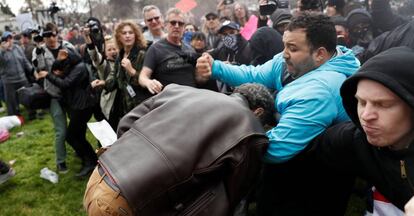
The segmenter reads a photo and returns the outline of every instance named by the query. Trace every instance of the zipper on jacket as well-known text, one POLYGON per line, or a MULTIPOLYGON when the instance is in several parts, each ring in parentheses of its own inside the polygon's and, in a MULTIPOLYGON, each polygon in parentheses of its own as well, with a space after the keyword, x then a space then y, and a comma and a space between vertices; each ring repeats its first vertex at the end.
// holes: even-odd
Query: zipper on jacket
POLYGON ((404 160, 400 160, 401 177, 402 179, 406 179, 411 189, 414 191, 414 187, 410 179, 410 178, 407 177, 407 173, 405 165, 405 161, 404 160))

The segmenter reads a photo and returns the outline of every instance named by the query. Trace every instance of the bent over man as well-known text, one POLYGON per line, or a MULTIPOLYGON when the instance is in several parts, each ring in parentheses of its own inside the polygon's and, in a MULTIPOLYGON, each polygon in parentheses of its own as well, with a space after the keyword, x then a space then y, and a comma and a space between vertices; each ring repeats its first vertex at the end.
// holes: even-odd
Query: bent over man
POLYGON ((273 121, 273 97, 263 85, 248 84, 238 87, 232 95, 228 95, 174 84, 170 84, 157 95, 143 102, 124 117, 119 124, 118 131, 119 139, 105 152, 99 158, 99 165, 90 178, 85 194, 84 205, 89 215, 100 215, 106 210, 123 215, 123 213, 142 215, 196 215, 200 211, 217 216, 230 215, 234 208, 253 186, 260 169, 261 162, 267 143, 262 124, 273 121))

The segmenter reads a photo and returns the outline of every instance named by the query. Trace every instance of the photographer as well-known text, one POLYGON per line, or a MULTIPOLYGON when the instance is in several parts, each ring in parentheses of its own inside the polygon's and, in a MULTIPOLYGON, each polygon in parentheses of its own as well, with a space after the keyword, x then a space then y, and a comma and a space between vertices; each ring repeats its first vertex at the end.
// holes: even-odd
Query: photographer
MULTIPOLYGON (((100 20, 91 16, 86 22, 84 29, 83 35, 83 39, 84 39, 86 43, 82 44, 79 49, 83 60, 87 68, 89 75, 89 81, 91 82, 99 78, 98 71, 96 67, 97 66, 93 64, 93 60, 89 53, 89 50, 96 50, 99 54, 103 56, 103 57, 99 63, 100 65, 105 58, 105 44, 102 26, 100 20)), ((93 109, 94 118, 98 121, 105 119, 105 117, 100 106, 100 101, 98 100, 93 109)), ((94 88, 93 92, 90 93, 94 94, 99 99, 102 92, 99 88, 94 88)))
POLYGON ((67 122, 66 121, 66 113, 62 106, 61 101, 62 96, 59 88, 46 79, 39 78, 39 73, 43 71, 50 72, 54 61, 57 58, 58 52, 61 48, 67 48, 76 49, 73 45, 66 41, 58 41, 58 29, 56 25, 48 22, 41 32, 34 37, 34 41, 36 42, 36 47, 33 51, 33 55, 32 62, 36 70, 34 74, 37 80, 43 80, 44 88, 47 93, 51 96, 50 109, 49 109, 53 120, 55 133, 55 143, 56 157, 57 171, 61 173, 66 173, 68 170, 65 162, 66 160, 66 150, 65 143, 67 122))
MULTIPOLYGON (((105 51, 104 55, 99 52, 98 48, 94 45, 90 36, 90 28, 85 28, 83 32, 83 36, 86 42, 87 46, 87 51, 92 61, 93 66, 97 69, 98 79, 94 80, 91 84, 94 89, 99 89, 99 84, 105 81, 109 74, 114 70, 115 62, 119 52, 115 40, 110 37, 107 39, 105 39, 105 51)), ((115 98, 117 90, 112 91, 108 91, 103 89, 100 95, 100 102, 99 100, 100 107, 106 119, 110 119, 110 112, 112 108, 115 98)), ((117 128, 112 128, 115 130, 117 128)))
POLYGON ((288 8, 289 8, 289 1, 283 0, 259 0, 259 12, 260 14, 258 22, 258 28, 266 26, 268 26, 269 17, 269 15, 272 22, 272 27, 276 30, 282 35, 287 25, 290 21, 290 19, 292 16, 288 8))
MULTIPOLYGON (((31 74, 33 69, 33 68, 29 61, 25 58, 24 52, 20 46, 13 44, 12 32, 5 31, 2 35, 1 39, 0 56, 0 77, 3 82, 5 97, 5 101, 7 108, 7 115, 20 115, 18 98, 17 93, 17 89, 29 84, 25 74, 31 74)), ((34 111, 28 111, 32 113, 34 111)))

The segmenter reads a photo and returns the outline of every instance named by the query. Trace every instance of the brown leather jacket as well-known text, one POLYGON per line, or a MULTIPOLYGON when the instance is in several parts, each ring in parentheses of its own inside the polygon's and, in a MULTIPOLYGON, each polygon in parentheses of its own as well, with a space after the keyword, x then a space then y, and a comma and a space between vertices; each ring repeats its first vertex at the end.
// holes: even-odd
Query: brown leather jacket
POLYGON ((249 109, 243 97, 235 95, 230 96, 206 90, 202 90, 174 84, 170 84, 159 94, 145 101, 130 112, 121 121, 118 128, 119 139, 100 158, 100 164, 117 184, 122 194, 128 201, 136 215, 205 215, 212 216, 231 215, 234 208, 239 202, 253 187, 260 170, 261 160, 268 142, 261 124, 249 109))

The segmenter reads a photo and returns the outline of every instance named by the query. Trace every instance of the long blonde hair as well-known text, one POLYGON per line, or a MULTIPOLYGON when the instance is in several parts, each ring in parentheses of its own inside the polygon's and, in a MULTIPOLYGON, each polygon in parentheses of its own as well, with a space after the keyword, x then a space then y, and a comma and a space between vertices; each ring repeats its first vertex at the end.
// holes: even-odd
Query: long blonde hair
POLYGON ((115 31, 115 40, 118 47, 120 49, 124 48, 120 38, 121 38, 122 30, 125 26, 130 26, 132 29, 135 35, 135 46, 136 44, 139 48, 144 49, 147 47, 147 43, 141 31, 138 26, 138 25, 131 21, 124 21, 120 23, 119 23, 116 28, 115 31))

